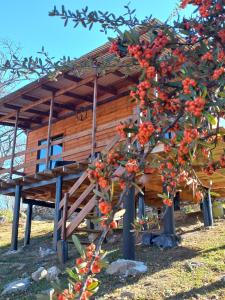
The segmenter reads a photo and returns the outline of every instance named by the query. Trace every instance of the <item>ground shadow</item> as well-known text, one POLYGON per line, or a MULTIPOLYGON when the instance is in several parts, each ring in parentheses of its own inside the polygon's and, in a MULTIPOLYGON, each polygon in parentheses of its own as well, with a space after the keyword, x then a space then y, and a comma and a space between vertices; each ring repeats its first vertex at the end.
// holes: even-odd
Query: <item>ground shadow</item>
MULTIPOLYGON (((102 283, 99 290, 98 295, 101 296, 112 292, 116 289, 123 288, 128 285, 137 284, 138 281, 144 278, 152 275, 163 270, 171 267, 171 265, 179 261, 187 260, 196 257, 199 253, 199 251, 181 246, 172 249, 162 250, 157 247, 147 247, 139 245, 136 248, 136 260, 140 261, 144 261, 148 268, 148 272, 144 274, 137 275, 134 277, 121 278, 121 277, 113 275, 105 275, 105 272, 98 276, 102 283), (107 285, 107 292, 103 287, 107 285)), ((113 245, 114 251, 108 255, 109 262, 115 261, 117 259, 123 257, 121 252, 122 246, 120 242, 118 245, 113 245)), ((109 246, 105 246, 106 250, 109 246)))
POLYGON ((221 280, 214 282, 206 286, 203 286, 199 288, 194 288, 186 292, 179 293, 173 296, 167 297, 166 296, 165 300, 176 300, 187 299, 190 297, 196 296, 197 294, 202 296, 206 296, 210 293, 216 291, 221 288, 221 289, 224 288, 224 282, 221 280))

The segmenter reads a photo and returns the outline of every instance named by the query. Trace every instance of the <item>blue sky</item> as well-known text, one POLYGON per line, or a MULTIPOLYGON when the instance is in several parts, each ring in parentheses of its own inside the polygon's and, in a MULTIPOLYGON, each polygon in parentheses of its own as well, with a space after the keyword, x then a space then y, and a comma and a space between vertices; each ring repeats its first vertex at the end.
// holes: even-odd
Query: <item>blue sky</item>
MULTIPOLYGON (((123 6, 127 4, 129 0, 113 0, 109 1, 101 0, 35 0, 22 0, 18 1, 12 0, 2 1, 0 11, 0 39, 7 39, 21 46, 23 56, 35 55, 38 50, 43 46, 48 50, 49 54, 58 58, 64 55, 73 57, 77 57, 88 52, 107 41, 107 37, 102 33, 95 29, 90 32, 82 28, 73 29, 72 24, 65 28, 62 21, 58 18, 48 16, 48 12, 53 9, 54 5, 60 8, 62 4, 73 10, 84 7, 87 4, 91 9, 102 10, 108 10, 118 14, 123 13, 123 6)), ((168 16, 176 6, 179 0, 130 0, 131 6, 137 9, 137 16, 141 18, 151 14, 162 21, 166 20, 168 16)))

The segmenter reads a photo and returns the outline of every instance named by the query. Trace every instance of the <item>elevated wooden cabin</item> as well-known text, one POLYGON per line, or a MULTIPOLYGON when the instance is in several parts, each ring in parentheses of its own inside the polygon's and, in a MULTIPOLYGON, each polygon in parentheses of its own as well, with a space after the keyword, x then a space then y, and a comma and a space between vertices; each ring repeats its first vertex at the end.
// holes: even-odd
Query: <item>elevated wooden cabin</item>
MULTIPOLYGON (((12 238, 12 249, 17 249, 17 240, 20 200, 28 204, 28 219, 25 240, 25 244, 29 243, 32 211, 32 205, 40 205, 55 208, 54 248, 60 238, 66 240, 74 232, 89 213, 93 211, 96 205, 96 198, 93 193, 95 185, 89 182, 87 175, 87 167, 90 160, 94 158, 96 153, 109 151, 120 141, 115 129, 120 122, 137 116, 135 104, 130 101, 129 96, 130 87, 138 82, 139 72, 134 66, 127 77, 123 68, 112 68, 103 75, 97 74, 96 67, 100 62, 109 58, 108 49, 108 43, 81 58, 80 62, 90 59, 96 62, 93 68, 87 67, 79 76, 72 70, 65 71, 59 76, 57 81, 51 81, 48 77, 44 77, 22 88, 0 100, 0 124, 15 127, 12 154, 6 157, 0 158, 0 163, 7 162, 0 170, 0 175, 8 174, 8 178, 0 180, 0 194, 15 196, 15 202, 12 238), (23 128, 27 136, 27 143, 25 151, 16 152, 16 133, 18 128, 23 128), (15 164, 16 157, 24 157, 24 164, 15 164), (79 212, 68 225, 66 221, 75 211, 79 212)), ((159 175, 145 175, 145 204, 157 206, 161 205, 156 194, 162 192, 162 183, 159 175)), ((214 181, 212 189, 221 194, 225 195, 225 174, 223 169, 213 176, 214 181)), ((180 201, 193 201, 194 199, 191 191, 184 189, 180 194, 180 201)), ((199 177, 205 187, 209 187, 209 178, 199 171, 199 177)), ((159 144, 152 155, 163 155, 163 147, 159 144)), ((225 145, 222 143, 216 150, 216 155, 220 154, 225 145)))

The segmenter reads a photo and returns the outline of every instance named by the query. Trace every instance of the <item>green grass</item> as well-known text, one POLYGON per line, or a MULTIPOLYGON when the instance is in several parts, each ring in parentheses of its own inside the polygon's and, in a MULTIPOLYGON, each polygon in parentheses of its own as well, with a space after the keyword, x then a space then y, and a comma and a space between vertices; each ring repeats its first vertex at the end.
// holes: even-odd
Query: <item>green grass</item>
POLYGON ((7 222, 12 222, 13 217, 13 213, 11 209, 0 209, 0 216, 2 216, 6 217, 7 222))
MULTIPOLYGON (((225 300, 225 282, 220 280, 223 275, 225 276, 225 220, 221 220, 216 222, 215 226, 209 230, 204 230, 200 221, 186 226, 182 225, 182 229, 184 230, 182 246, 172 249, 163 251, 153 247, 149 248, 137 245, 136 250, 136 259, 143 261, 148 265, 148 272, 145 274, 127 278, 126 279, 108 275, 104 272, 98 277, 101 281, 101 286, 97 296, 102 299, 120 299, 121 292, 128 291, 134 293, 135 300, 157 300, 163 299, 170 300, 193 299, 194 295, 198 294, 201 299, 211 299, 211 297, 216 295, 218 299, 225 300), (187 268, 191 261, 202 263, 202 265, 196 268, 187 268)), ((55 255, 43 258, 39 257, 39 247, 51 247, 52 243, 52 232, 53 224, 50 222, 45 222, 33 221, 32 228, 32 236, 31 245, 17 254, 9 256, 1 255, 8 250, 10 241, 11 224, 9 223, 1 226, 0 239, 0 293, 5 284, 23 276, 28 276, 40 266, 49 267, 56 265, 62 268, 59 264, 55 255), (21 263, 26 265, 20 270, 21 263)), ((37 294, 49 288, 50 284, 44 279, 38 283, 33 283, 27 292, 20 295, 16 295, 8 298, 10 300, 35 300, 37 294)), ((121 243, 113 244, 114 245, 106 244, 104 246, 109 252, 108 258, 110 262, 121 257, 121 243)), ((67 265, 71 267, 77 254, 71 244, 70 251, 70 260, 67 265)), ((19 232, 20 246, 22 246, 24 230, 24 223, 21 223, 19 232)), ((62 274, 61 279, 64 285, 66 284, 66 277, 62 274)))

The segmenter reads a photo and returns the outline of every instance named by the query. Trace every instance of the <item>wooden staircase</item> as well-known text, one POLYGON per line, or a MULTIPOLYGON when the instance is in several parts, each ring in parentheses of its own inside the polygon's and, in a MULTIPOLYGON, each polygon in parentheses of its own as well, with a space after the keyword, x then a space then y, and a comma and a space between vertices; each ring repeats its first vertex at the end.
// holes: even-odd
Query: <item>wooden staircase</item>
MULTIPOLYGON (((67 193, 66 192, 60 202, 59 209, 62 211, 61 218, 58 223, 57 230, 61 230, 61 240, 66 241, 73 233, 77 229, 79 225, 85 218, 94 208, 97 204, 96 200, 96 196, 93 192, 97 185, 88 181, 88 168, 72 186, 67 193), (81 193, 70 207, 68 206, 70 198, 75 195, 76 192, 87 182, 89 182, 87 186, 81 193), (74 218, 72 218, 71 223, 67 224, 68 219, 72 217, 70 216, 79 208, 81 209, 74 218)), ((106 155, 119 141, 121 136, 116 135, 113 139, 105 148, 101 153, 106 155)))

